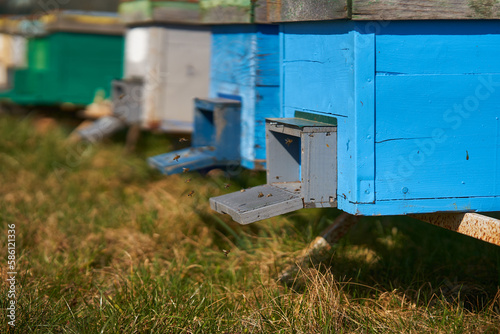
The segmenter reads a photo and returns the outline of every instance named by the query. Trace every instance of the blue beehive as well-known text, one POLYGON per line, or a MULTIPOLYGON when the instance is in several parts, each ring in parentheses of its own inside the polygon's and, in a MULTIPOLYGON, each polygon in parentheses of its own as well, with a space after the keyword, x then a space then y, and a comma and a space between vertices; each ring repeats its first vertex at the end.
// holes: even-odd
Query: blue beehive
MULTIPOLYGON (((240 223, 247 223, 304 207, 336 206, 343 211, 358 215, 392 215, 440 212, 480 212, 500 210, 500 62, 500 25, 494 20, 434 20, 453 16, 449 9, 438 13, 414 10, 416 18, 434 18, 420 21, 372 21, 378 17, 402 19, 412 16, 387 0, 374 4, 364 1, 354 2, 351 9, 353 18, 370 19, 365 21, 348 20, 280 23, 281 62, 281 108, 285 118, 268 120, 268 145, 274 145, 268 148, 268 185, 244 193, 230 194, 211 199, 211 205, 217 211, 230 214, 240 223), (336 146, 332 148, 326 133, 336 137, 336 146), (283 173, 276 168, 287 168, 281 161, 286 161, 292 172, 283 173), (377 17, 370 6, 378 6, 377 17), (257 202, 254 192, 268 196, 261 196, 257 202)), ((494 18, 496 11, 475 10, 464 3, 453 9, 464 14, 458 18, 494 18)))
MULTIPOLYGON (((182 171, 180 164, 184 159, 183 168, 196 169, 228 164, 241 163, 244 167, 252 169, 263 169, 265 165, 265 117, 281 117, 279 105, 279 61, 278 26, 249 24, 247 25, 217 25, 212 27, 212 50, 209 100, 204 101, 209 105, 213 99, 230 99, 229 107, 234 109, 234 102, 240 103, 239 118, 241 124, 213 123, 215 133, 223 135, 229 142, 221 149, 213 149, 216 144, 212 136, 207 137, 207 131, 195 123, 191 149, 179 152, 171 152, 150 158, 149 163, 167 175, 182 171), (185 158, 189 151, 189 161, 185 158), (178 159, 173 160, 178 155, 182 156, 178 159)), ((225 111, 220 100, 216 100, 219 106, 212 105, 205 110, 225 111)), ((201 109, 195 106, 195 114, 199 114, 201 109)))

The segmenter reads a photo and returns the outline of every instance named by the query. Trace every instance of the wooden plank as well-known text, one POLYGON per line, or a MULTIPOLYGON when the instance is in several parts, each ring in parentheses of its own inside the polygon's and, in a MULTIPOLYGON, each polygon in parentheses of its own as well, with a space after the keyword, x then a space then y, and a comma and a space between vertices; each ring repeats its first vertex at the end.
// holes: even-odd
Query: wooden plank
POLYGON ((320 132, 302 133, 301 138, 301 173, 302 195, 306 207, 335 207, 337 194, 337 134, 336 127, 332 127, 332 132, 320 132))
POLYGON ((199 24, 201 21, 201 14, 199 9, 198 4, 186 4, 182 6, 176 6, 172 4, 171 6, 167 7, 158 7, 153 10, 153 20, 156 22, 178 23, 189 24, 199 24))
POLYGON ((254 86, 254 64, 251 59, 254 59, 254 47, 256 43, 255 27, 248 25, 236 25, 234 26, 217 26, 213 27, 212 41, 211 76, 213 81, 231 83, 241 86, 254 86))
POLYGON ((354 84, 352 69, 354 59, 352 38, 349 34, 350 24, 340 22, 310 22, 299 24, 282 24, 281 46, 283 55, 282 64, 282 86, 284 117, 294 117, 296 111, 317 112, 345 116, 352 107, 354 84))
POLYGON ((353 204, 344 211, 358 215, 374 216, 387 215, 401 215, 419 213, 452 212, 468 212, 472 211, 481 212, 490 212, 497 211, 500 206, 500 196, 495 197, 478 197, 456 198, 443 198, 396 200, 377 200, 376 204, 353 204))
POLYGON ((352 3, 352 19, 357 20, 411 20, 466 19, 500 19, 500 3, 492 0, 452 0, 430 1, 398 0, 380 0, 376 1, 370 0, 354 0, 352 3))
POLYGON ((355 183, 353 190, 355 203, 375 203, 375 197, 375 94, 375 34, 370 32, 365 29, 358 29, 363 25, 357 24, 358 28, 354 35, 354 102, 354 109, 349 116, 350 120, 349 124, 350 130, 353 134, 353 142, 356 150, 349 155, 354 157, 354 159, 350 159, 354 164, 351 169, 345 171, 355 183))
POLYGON ((252 23, 253 17, 253 6, 251 0, 200 0, 201 16, 201 22, 208 24, 217 24, 240 23, 252 23))
POLYGON ((255 8, 255 22, 282 22, 307 21, 346 19, 349 17, 349 8, 347 0, 303 0, 299 1, 291 0, 257 0, 255 8))
POLYGON ((210 198, 210 205, 212 209, 218 212, 228 214, 237 222, 241 224, 247 224, 279 215, 298 210, 303 208, 302 199, 298 195, 271 185, 265 185, 247 189, 243 192, 232 193, 216 197, 210 198))
POLYGON ((437 213, 435 214, 426 214, 412 215, 412 217, 432 224, 437 226, 457 232, 474 238, 500 246, 500 220, 474 213, 437 213))
POLYGON ((209 91, 210 69, 211 35, 209 28, 198 27, 194 27, 172 28, 168 28, 168 36, 167 47, 163 51, 163 60, 166 64, 165 83, 164 91, 162 93, 162 108, 160 111, 160 118, 163 120, 174 120, 192 124, 193 120, 193 99, 196 97, 203 97, 208 96, 209 91))
POLYGON ((377 135, 376 139, 377 193, 377 200, 445 198, 499 196, 497 173, 500 163, 497 146, 500 124, 498 117, 498 101, 500 97, 500 74, 479 74, 475 75, 411 75, 377 76, 377 135))
POLYGON ((198 0, 156 1, 150 0, 146 1, 124 1, 120 4, 119 11, 122 21, 130 25, 145 23, 151 23, 155 22, 160 23, 171 23, 194 24, 199 24, 201 19, 200 14, 200 9, 198 0))
POLYGON ((68 11, 62 11, 60 12, 56 12, 43 16, 41 20, 45 24, 45 29, 49 32, 61 31, 70 32, 89 33, 100 34, 121 35, 125 32, 125 28, 123 24, 117 16, 110 13, 107 15, 94 15, 90 12, 68 11))
POLYGON ((500 23, 493 21, 484 21, 479 24, 474 21, 451 21, 421 22, 392 22, 387 26, 381 29, 376 41, 377 71, 379 75, 418 74, 463 74, 486 73, 500 73, 500 63, 497 58, 500 53, 500 23))

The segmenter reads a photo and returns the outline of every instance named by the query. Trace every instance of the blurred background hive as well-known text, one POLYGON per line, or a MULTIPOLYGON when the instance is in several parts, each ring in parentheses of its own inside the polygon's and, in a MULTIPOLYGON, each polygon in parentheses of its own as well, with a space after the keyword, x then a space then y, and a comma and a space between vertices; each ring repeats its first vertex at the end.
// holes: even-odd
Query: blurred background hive
POLYGON ((11 88, 0 93, 0 100, 13 102, 20 105, 59 105, 63 104, 82 105, 90 104, 98 93, 106 97, 110 95, 110 80, 122 76, 124 43, 123 34, 123 26, 115 13, 105 13, 73 11, 57 11, 34 19, 28 17, 17 21, 15 32, 21 34, 27 38, 27 63, 25 68, 18 68, 13 71, 11 88))

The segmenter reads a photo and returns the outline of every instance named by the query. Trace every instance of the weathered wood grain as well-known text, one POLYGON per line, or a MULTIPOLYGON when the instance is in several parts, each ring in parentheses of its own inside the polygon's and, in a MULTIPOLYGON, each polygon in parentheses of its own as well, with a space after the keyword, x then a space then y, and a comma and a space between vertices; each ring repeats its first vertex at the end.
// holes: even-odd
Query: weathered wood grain
POLYGON ((43 17, 44 25, 45 30, 52 32, 59 31, 102 34, 122 35, 126 29, 117 16, 106 16, 86 14, 85 12, 61 11, 59 12, 54 12, 43 17))
POLYGON ((242 124, 241 153, 242 165, 247 168, 253 169, 265 159, 265 145, 264 118, 269 117, 280 117, 279 98, 279 50, 278 29, 277 25, 220 25, 212 28, 211 84, 210 93, 212 97, 222 96, 242 99, 242 124))
POLYGON ((119 10, 120 18, 126 23, 131 25, 146 22, 174 23, 187 24, 200 24, 200 9, 198 0, 180 0, 158 1, 150 0, 148 1, 122 1, 119 10))
POLYGON ((376 1, 370 0, 352 0, 352 19, 357 20, 408 20, 451 19, 500 19, 500 3, 496 0, 450 0, 428 1, 400 0, 380 0, 376 1))
POLYGON ((253 17, 253 5, 251 0, 200 0, 201 16, 201 22, 208 24, 218 24, 241 23, 252 23, 253 17))
POLYGON ((195 7, 186 7, 175 8, 177 7, 158 7, 153 10, 153 20, 157 22, 179 23, 188 24, 195 24, 200 23, 201 20, 199 8, 195 7))
POLYGON ((290 0, 257 0, 255 3, 255 21, 260 23, 271 22, 315 21, 322 20, 345 19, 349 17, 349 6, 347 0, 304 0, 300 1, 290 0))

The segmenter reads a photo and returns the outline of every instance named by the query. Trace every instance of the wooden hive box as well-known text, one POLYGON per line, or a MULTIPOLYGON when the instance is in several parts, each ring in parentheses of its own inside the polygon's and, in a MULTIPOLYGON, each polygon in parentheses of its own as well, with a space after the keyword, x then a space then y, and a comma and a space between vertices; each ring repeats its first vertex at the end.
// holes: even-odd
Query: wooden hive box
POLYGON ((0 19, 0 89, 4 90, 12 87, 12 74, 15 69, 25 67, 27 62, 27 39, 21 34, 19 30, 15 28, 18 24, 19 20, 14 17, 7 16, 0 19))
MULTIPOLYGON (((212 12, 210 21, 218 21, 211 25, 210 89, 206 103, 211 106, 206 110, 216 110, 222 114, 212 116, 213 131, 205 131, 200 124, 209 124, 201 121, 197 129, 197 121, 203 113, 200 108, 195 107, 195 127, 191 149, 180 152, 172 152, 149 158, 150 164, 167 174, 180 172, 184 168, 203 168, 230 163, 238 164, 251 169, 265 169, 265 117, 281 117, 279 105, 279 49, 278 26, 266 24, 234 24, 234 16, 228 17, 224 14, 227 8, 223 6, 220 17, 212 12), (214 120, 228 114, 224 108, 214 106, 221 103, 219 99, 228 99, 240 103, 239 127, 225 126, 221 123, 217 124, 214 120), (225 134, 225 131, 231 131, 231 144, 220 148, 215 137, 211 139, 212 133, 225 134), (173 160, 177 155, 182 157, 179 161, 173 160), (199 159, 195 158, 197 152, 199 152, 199 159)), ((252 20, 250 13, 244 11, 239 13, 248 20, 252 20)), ((230 108, 235 106, 229 102, 230 108)), ((208 21, 207 17, 203 22, 208 21)))
POLYGON ((19 23, 20 29, 28 37, 27 54, 27 68, 16 69, 13 74, 13 86, 10 90, 0 93, 0 99, 10 101, 24 105, 54 105, 63 104, 86 105, 92 102, 97 92, 101 91, 109 97, 111 80, 116 77, 121 77, 123 65, 123 27, 115 14, 107 13, 89 13, 76 11, 60 11, 42 16, 34 23, 28 20, 24 20, 19 23))
MULTIPOLYGON (((298 166, 289 181, 301 182, 295 195, 304 202, 300 207, 333 206, 355 215, 392 215, 439 212, 483 212, 500 210, 500 63, 500 4, 454 0, 435 2, 384 1, 321 2, 303 1, 300 6, 290 0, 282 0, 268 15, 280 22, 281 64, 281 107, 285 120, 268 120, 268 128, 281 123, 281 131, 290 131, 299 120, 317 122, 307 126, 308 134, 336 121, 336 146, 327 153, 324 139, 300 141, 302 156, 293 155, 293 146, 297 137, 287 135, 277 144, 272 129, 268 129, 268 144, 277 145, 280 149, 268 148, 268 159, 294 158, 298 166), (316 166, 315 172, 309 175, 318 178, 314 184, 329 187, 329 192, 311 191, 310 181, 301 169, 316 166), (336 158, 335 177, 328 176, 329 168, 324 168, 336 158), (329 117, 327 121, 313 118, 329 117)), ((236 220, 246 223, 297 209, 285 201, 267 204, 262 201, 251 208, 237 209, 247 199, 236 193, 211 199, 212 207, 220 212, 231 213, 236 220)), ((268 169, 268 184, 284 188, 275 177, 280 176, 279 171, 268 169)))
MULTIPOLYGON (((125 84, 130 86, 127 91, 137 90, 137 81, 142 80, 141 94, 128 94, 114 102, 118 116, 123 116, 121 110, 129 106, 135 110, 127 110, 125 120, 129 125, 138 121, 144 129, 158 129, 168 132, 193 132, 193 99, 197 96, 207 96, 209 88, 209 68, 211 44, 210 27, 200 25, 198 1, 122 1, 119 8, 119 15, 127 24, 124 74, 122 82, 115 82, 113 90, 121 90, 125 84)), ((122 94, 116 94, 119 98, 122 94)))

